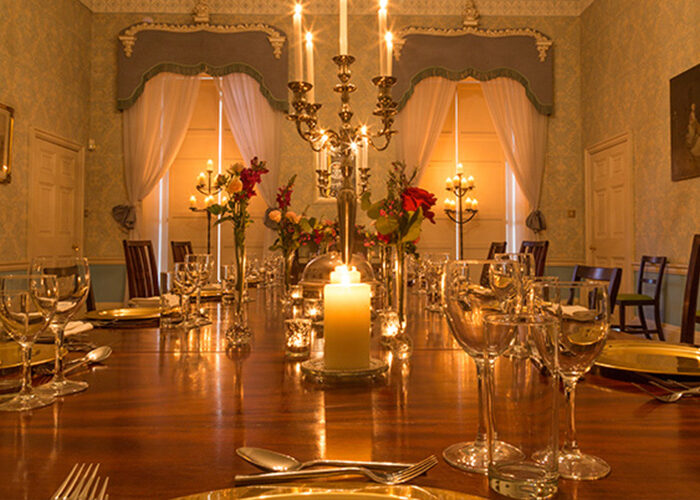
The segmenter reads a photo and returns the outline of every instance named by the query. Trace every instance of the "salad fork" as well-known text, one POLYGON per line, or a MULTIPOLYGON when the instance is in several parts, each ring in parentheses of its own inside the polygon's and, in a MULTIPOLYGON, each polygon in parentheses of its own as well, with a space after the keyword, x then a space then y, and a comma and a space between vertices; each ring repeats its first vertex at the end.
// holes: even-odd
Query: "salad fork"
POLYGON ((433 455, 411 466, 392 472, 375 471, 362 467, 341 467, 329 469, 307 470, 288 472, 278 472, 249 475, 238 475, 233 479, 237 485, 267 484, 287 481, 291 479, 305 479, 344 475, 362 475, 375 482, 387 485, 394 485, 404 483, 411 480, 427 471, 438 463, 437 458, 433 455))
POLYGON ((106 492, 109 477, 105 477, 100 488, 100 478, 96 476, 100 464, 80 464, 76 463, 64 481, 52 496, 50 500, 107 500, 109 496, 106 492))
POLYGON ((679 391, 671 391, 667 389, 668 393, 662 395, 658 395, 646 389, 642 386, 637 384, 633 384, 637 388, 653 397, 657 400, 666 403, 673 403, 679 400, 686 395, 691 395, 695 394, 700 395, 700 386, 692 388, 679 391))

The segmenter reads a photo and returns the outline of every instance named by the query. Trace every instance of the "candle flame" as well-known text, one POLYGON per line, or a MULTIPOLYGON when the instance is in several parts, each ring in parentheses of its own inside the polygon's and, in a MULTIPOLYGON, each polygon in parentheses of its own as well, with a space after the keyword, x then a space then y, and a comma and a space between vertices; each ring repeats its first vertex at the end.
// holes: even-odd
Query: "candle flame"
POLYGON ((387 45, 391 45, 393 42, 393 35, 391 31, 387 31, 385 35, 385 40, 387 44, 387 45))
POLYGON ((307 44, 312 44, 313 42, 313 36, 312 32, 308 31, 307 31, 305 35, 305 39, 307 44))
POLYGON ((295 16, 296 15, 301 15, 302 11, 302 4, 300 3, 296 3, 294 9, 295 16))

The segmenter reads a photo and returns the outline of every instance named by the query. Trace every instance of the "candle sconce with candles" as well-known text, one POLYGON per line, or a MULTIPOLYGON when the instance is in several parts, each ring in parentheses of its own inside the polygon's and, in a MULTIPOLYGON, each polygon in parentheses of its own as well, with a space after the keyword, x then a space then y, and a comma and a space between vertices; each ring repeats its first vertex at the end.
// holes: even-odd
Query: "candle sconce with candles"
MULTIPOLYGON (((367 162, 367 152, 370 147, 378 151, 385 151, 396 131, 392 128, 398 104, 391 97, 391 89, 397 81, 391 74, 393 47, 393 39, 390 32, 386 31, 386 1, 381 1, 378 13, 380 39, 386 41, 379 50, 387 53, 381 60, 380 75, 372 79, 378 94, 374 115, 380 119, 381 125, 378 131, 372 133, 366 125, 355 125, 351 123, 354 114, 350 105, 350 96, 357 88, 350 82, 351 74, 350 67, 356 59, 348 53, 347 32, 347 0, 339 0, 340 22, 340 54, 332 58, 338 69, 337 74, 339 81, 333 89, 340 97, 341 104, 338 114, 341 123, 337 130, 321 127, 318 122, 318 114, 321 104, 315 102, 314 90, 313 37, 308 33, 306 37, 306 81, 304 77, 302 33, 302 6, 297 2, 293 19, 293 40, 294 80, 287 84, 293 95, 288 119, 294 122, 299 136, 305 140, 315 152, 329 151, 340 158, 340 168, 343 180, 341 186, 336 195, 340 225, 340 237, 343 262, 348 265, 351 261, 358 191, 352 181, 355 163, 358 162, 359 186, 360 194, 367 189, 370 177, 367 162)), ((318 169, 318 187, 321 194, 328 194, 329 173, 321 165, 318 169)))
POLYGON ((463 227, 473 219, 478 214, 478 201, 467 196, 475 187, 474 176, 464 177, 462 164, 458 164, 456 170, 455 176, 446 178, 446 190, 454 195, 454 199, 446 198, 443 207, 444 211, 448 217, 456 226, 456 257, 459 261, 463 259, 463 227))
POLYGON ((196 213, 205 212, 207 217, 207 253, 211 254, 211 222, 212 214, 206 209, 217 201, 216 196, 221 192, 222 188, 216 186, 214 174, 213 160, 209 159, 207 162, 206 175, 203 171, 198 175, 196 188, 198 192, 205 196, 204 201, 204 208, 197 208, 197 199, 195 195, 190 196, 190 210, 196 213))

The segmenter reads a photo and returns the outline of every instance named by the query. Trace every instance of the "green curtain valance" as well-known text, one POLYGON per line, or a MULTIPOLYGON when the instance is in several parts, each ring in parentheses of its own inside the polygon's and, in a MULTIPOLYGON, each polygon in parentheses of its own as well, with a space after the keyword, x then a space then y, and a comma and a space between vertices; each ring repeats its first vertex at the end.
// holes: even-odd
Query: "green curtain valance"
POLYGON ((452 80, 460 80, 469 77, 484 81, 500 77, 512 78, 522 84, 529 99, 541 114, 553 113, 553 57, 550 39, 539 33, 529 29, 496 31, 471 28, 449 31, 432 30, 431 34, 415 32, 421 30, 413 28, 414 33, 402 34, 398 44, 398 60, 394 62, 394 75, 398 80, 393 92, 399 103, 399 109, 403 108, 413 93, 415 85, 425 78, 436 76, 452 80))
POLYGON ((222 76, 233 73, 244 73, 254 78, 259 84, 261 92, 275 110, 288 111, 287 94, 288 58, 284 34, 271 27, 260 25, 263 29, 228 33, 206 31, 216 25, 207 25, 191 32, 166 31, 156 25, 152 30, 140 23, 122 31, 118 57, 117 98, 117 109, 124 110, 133 105, 142 93, 147 81, 162 72, 190 75, 204 73, 214 76, 222 76))

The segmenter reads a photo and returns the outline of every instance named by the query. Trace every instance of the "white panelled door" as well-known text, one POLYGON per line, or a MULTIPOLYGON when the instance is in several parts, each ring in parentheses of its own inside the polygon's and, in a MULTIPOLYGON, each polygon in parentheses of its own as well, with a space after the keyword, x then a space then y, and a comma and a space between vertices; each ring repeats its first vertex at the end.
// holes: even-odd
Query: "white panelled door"
POLYGON ((628 134, 623 134, 586 149, 586 208, 587 262, 591 265, 609 267, 621 267, 623 271, 621 290, 629 290, 632 283, 632 260, 634 256, 633 183, 631 153, 631 142, 628 134))
POLYGON ((29 258, 40 256, 72 256, 78 254, 82 255, 83 183, 83 168, 84 154, 81 146, 48 133, 34 130, 32 135, 29 198, 28 208, 29 218, 28 252, 29 258))

